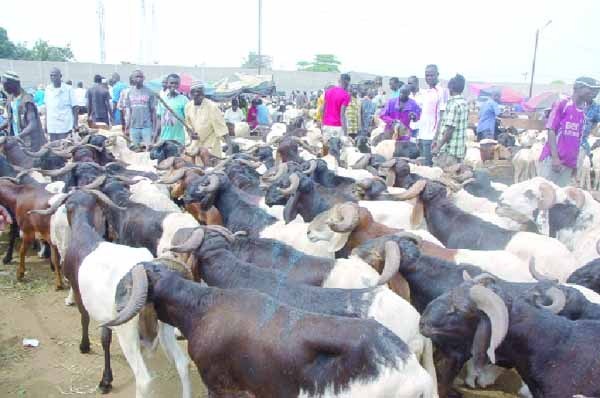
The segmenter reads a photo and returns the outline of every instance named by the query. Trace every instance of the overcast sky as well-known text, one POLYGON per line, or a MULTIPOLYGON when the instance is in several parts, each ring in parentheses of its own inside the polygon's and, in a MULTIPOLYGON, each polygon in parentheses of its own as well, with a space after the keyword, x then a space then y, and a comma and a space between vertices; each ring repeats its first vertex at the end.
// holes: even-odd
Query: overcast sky
MULTIPOLYGON (((309 60, 317 53, 334 53, 341 61, 343 70, 402 76, 413 74, 422 76, 425 64, 437 63, 444 79, 460 71, 468 80, 523 82, 530 69, 536 28, 553 21, 541 34, 535 82, 544 83, 559 79, 569 82, 582 75, 600 78, 600 0, 510 0, 488 1, 448 0, 408 1, 358 0, 263 0, 263 53, 273 56, 274 68, 294 70, 298 60, 309 60)), ((248 51, 257 49, 257 0, 186 1, 182 0, 145 0, 147 8, 156 3, 156 35, 144 35, 154 53, 153 59, 162 64, 221 66, 239 67, 248 51)), ((32 42, 41 37, 55 45, 71 44, 77 61, 99 62, 98 29, 95 0, 30 0, 4 2, 0 15, 0 26, 7 28, 10 40, 32 42)), ((106 54, 108 63, 138 62, 140 54, 140 11, 142 0, 105 0, 106 54)))

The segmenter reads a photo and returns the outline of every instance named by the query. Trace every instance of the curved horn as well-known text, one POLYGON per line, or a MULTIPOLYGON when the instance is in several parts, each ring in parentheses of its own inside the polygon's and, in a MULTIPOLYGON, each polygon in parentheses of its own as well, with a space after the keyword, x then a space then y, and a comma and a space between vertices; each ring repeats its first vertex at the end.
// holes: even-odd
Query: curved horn
POLYGON ((370 161, 372 155, 371 154, 367 154, 363 156, 350 167, 353 169, 365 169, 368 165, 370 161))
POLYGON ((564 308, 566 304, 567 299, 565 293, 560 289, 553 286, 547 289, 545 293, 547 297, 551 299, 552 303, 548 305, 544 305, 540 303, 536 302, 536 304, 538 307, 546 309, 556 314, 560 313, 564 308))
POLYGON ((98 190, 94 189, 87 189, 83 188, 81 189, 92 194, 99 200, 109 206, 117 210, 121 210, 122 211, 127 210, 125 207, 121 207, 116 204, 106 195, 102 192, 98 190))
POLYGON ((585 205, 586 198, 582 190, 578 188, 574 187, 567 187, 566 189, 566 193, 569 198, 574 201, 577 208, 580 209, 585 205))
POLYGON ((379 285, 385 284, 392 278, 396 275, 400 267, 402 257, 401 252, 399 246, 396 242, 391 241, 387 241, 384 246, 385 252, 385 258, 384 267, 380 276, 377 283, 379 285))
POLYGON ((187 240, 180 245, 167 248, 167 250, 178 253, 187 253, 191 252, 195 250, 202 245, 204 238, 205 231, 203 227, 199 227, 189 236, 187 240))
POLYGON ((359 209, 357 203, 347 203, 336 206, 334 214, 342 220, 338 222, 334 220, 328 220, 327 223, 330 229, 335 232, 342 233, 349 232, 353 230, 357 225, 359 221, 359 209))
POLYGON ((67 194, 63 194, 65 195, 60 199, 55 201, 49 208, 45 209, 37 209, 31 210, 27 213, 29 214, 50 215, 56 212, 56 211, 70 196, 74 191, 72 191, 67 194))
POLYGON ((277 188, 280 193, 285 196, 290 196, 294 194, 297 190, 299 186, 300 181, 300 177, 295 173, 294 173, 289 176, 289 187, 287 188, 277 188))
POLYGON ((53 154, 65 158, 71 158, 72 156, 71 150, 61 150, 52 148, 51 150, 53 154))
POLYGON ((507 307, 501 297, 487 287, 480 285, 473 285, 469 291, 469 295, 479 310, 485 313, 489 319, 491 324, 491 334, 490 343, 487 352, 489 358, 492 364, 496 363, 495 351, 500 345, 504 339, 508 331, 509 323, 509 316, 507 307))
POLYGON ((55 177, 57 177, 65 174, 69 172, 75 168, 78 164, 79 163, 68 163, 70 164, 66 164, 63 168, 56 170, 40 170, 40 173, 46 176, 55 177))
POLYGON ((182 168, 174 171, 172 175, 168 177, 162 178, 156 181, 155 183, 164 184, 173 184, 177 182, 183 178, 187 170, 186 168, 182 168))
POLYGON ((369 189, 372 185, 374 181, 374 179, 370 178, 366 178, 356 182, 356 185, 364 189, 369 189))
POLYGON ((42 147, 39 151, 35 152, 33 152, 25 148, 22 149, 24 153, 31 157, 35 157, 37 158, 41 157, 46 154, 49 150, 49 148, 47 147, 42 147))
POLYGON ((132 281, 132 290, 128 301, 124 308, 117 315, 114 319, 102 325, 104 327, 118 326, 127 322, 137 315, 141 309, 145 306, 147 300, 148 290, 148 278, 145 270, 143 264, 137 264, 131 269, 132 281))
POLYGON ((531 256, 529 263, 529 269, 530 273, 534 279, 540 282, 546 282, 559 283, 558 279, 555 279, 547 277, 547 276, 540 273, 536 270, 535 263, 535 258, 531 256))
POLYGON ((172 156, 162 161, 155 166, 156 169, 161 170, 166 170, 171 169, 175 160, 175 157, 172 156))
POLYGON ((541 182, 539 188, 541 197, 538 203, 538 207, 542 210, 546 210, 551 208, 556 202, 556 193, 554 188, 549 184, 545 182, 541 182))
POLYGON ((202 190, 203 191, 212 192, 216 191, 219 187, 220 183, 218 176, 217 176, 213 174, 209 176, 209 183, 207 186, 199 187, 198 191, 202 190))
POLYGON ((101 152, 106 148, 99 146, 87 143, 87 144, 82 145, 85 147, 88 147, 96 150, 100 152, 101 152))
POLYGON ((106 180, 106 175, 101 175, 97 177, 96 177, 92 182, 86 185, 84 185, 79 188, 83 189, 88 189, 93 190, 91 189, 96 189, 102 186, 106 180))
POLYGON ((423 190, 426 186, 428 180, 422 179, 417 181, 408 189, 406 191, 399 194, 392 194, 399 200, 409 200, 414 198, 418 196, 423 190))
POLYGON ((115 175, 114 178, 115 178, 121 182, 126 185, 134 185, 138 183, 140 181, 138 180, 134 180, 121 175, 115 175))
POLYGON ((310 175, 316 170, 317 166, 317 161, 316 159, 312 159, 308 161, 309 164, 309 168, 308 169, 303 171, 304 174, 309 175, 310 175))
POLYGON ((380 164, 380 167, 389 168, 394 167, 397 161, 397 159, 393 158, 391 159, 386 161, 380 164))
POLYGON ((412 240, 419 248, 423 242, 423 238, 421 236, 417 235, 414 233, 406 231, 402 231, 395 234, 395 236, 399 237, 400 238, 404 238, 412 240))
POLYGON ((207 225, 203 227, 207 230, 211 230, 216 232, 222 235, 229 243, 233 243, 234 242, 236 237, 239 236, 246 236, 248 232, 244 231, 238 231, 234 233, 233 233, 228 229, 222 226, 218 225, 207 225))
POLYGON ((0 176, 0 181, 2 180, 9 181, 15 184, 20 184, 20 183, 19 179, 14 177, 2 176, 1 178, 0 176))
POLYGON ((262 164, 261 162, 252 161, 244 159, 237 159, 238 162, 247 166, 255 169, 259 168, 262 164))

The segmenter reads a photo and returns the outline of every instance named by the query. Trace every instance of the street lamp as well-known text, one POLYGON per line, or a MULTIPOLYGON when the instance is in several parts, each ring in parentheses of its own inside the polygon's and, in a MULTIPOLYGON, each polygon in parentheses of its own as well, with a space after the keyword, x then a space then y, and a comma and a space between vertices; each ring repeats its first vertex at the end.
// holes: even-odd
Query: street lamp
POLYGON ((537 52, 539 37, 541 31, 545 28, 552 23, 552 20, 548 20, 548 21, 545 25, 540 28, 539 27, 536 31, 535 42, 533 59, 532 66, 531 78, 529 90, 529 98, 533 97, 532 96, 533 84, 534 80, 535 68, 537 52))

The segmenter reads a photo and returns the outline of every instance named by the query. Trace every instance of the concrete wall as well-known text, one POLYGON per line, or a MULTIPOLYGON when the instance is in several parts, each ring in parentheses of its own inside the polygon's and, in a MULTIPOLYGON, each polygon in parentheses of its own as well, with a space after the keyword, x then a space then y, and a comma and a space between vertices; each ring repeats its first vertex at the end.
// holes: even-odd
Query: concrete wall
MULTIPOLYGON (((170 73, 187 73, 199 79, 212 82, 233 74, 237 72, 252 74, 256 73, 255 69, 207 67, 189 67, 162 65, 121 65, 107 64, 29 61, 23 61, 0 59, 0 72, 11 70, 20 75, 24 87, 34 87, 41 83, 49 84, 49 70, 53 67, 57 67, 61 70, 65 80, 83 81, 85 87, 91 86, 94 74, 99 74, 108 78, 114 72, 119 72, 122 80, 127 81, 128 77, 133 70, 140 69, 144 71, 147 79, 155 79, 170 73)), ((302 90, 316 90, 321 89, 329 83, 337 81, 339 73, 288 71, 275 71, 263 72, 273 75, 276 86, 279 91, 302 90)), ((528 83, 497 83, 503 85, 507 85, 526 95, 528 91, 528 83)), ((375 75, 366 73, 350 72, 353 83, 365 79, 373 79, 375 75)), ((534 94, 548 90, 557 91, 561 89, 551 85, 535 85, 534 94)), ((564 86, 561 90, 570 93, 570 86, 564 86)), ((420 79, 422 86, 425 79, 420 79)), ((400 78, 406 82, 407 78, 400 78)), ((383 84, 387 89, 387 82, 383 84)))

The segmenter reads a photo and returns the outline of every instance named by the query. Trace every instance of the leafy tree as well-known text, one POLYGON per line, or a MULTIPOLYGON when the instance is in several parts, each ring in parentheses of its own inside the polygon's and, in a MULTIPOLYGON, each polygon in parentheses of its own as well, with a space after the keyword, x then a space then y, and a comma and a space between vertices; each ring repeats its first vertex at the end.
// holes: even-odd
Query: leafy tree
POLYGON ((334 54, 316 54, 312 62, 302 61, 297 62, 298 70, 304 71, 325 72, 339 72, 339 66, 341 63, 334 54))
POLYGON ((31 49, 27 48, 26 43, 13 43, 8 37, 7 32, 4 28, 0 27, 0 58, 4 58, 22 60, 58 61, 70 61, 75 59, 69 44, 65 47, 52 46, 46 41, 40 39, 36 41, 31 49))
POLYGON ((259 57, 257 53, 250 51, 247 57, 244 61, 241 67, 251 69, 258 69, 260 64, 261 69, 271 69, 272 63, 272 57, 264 54, 259 57))

